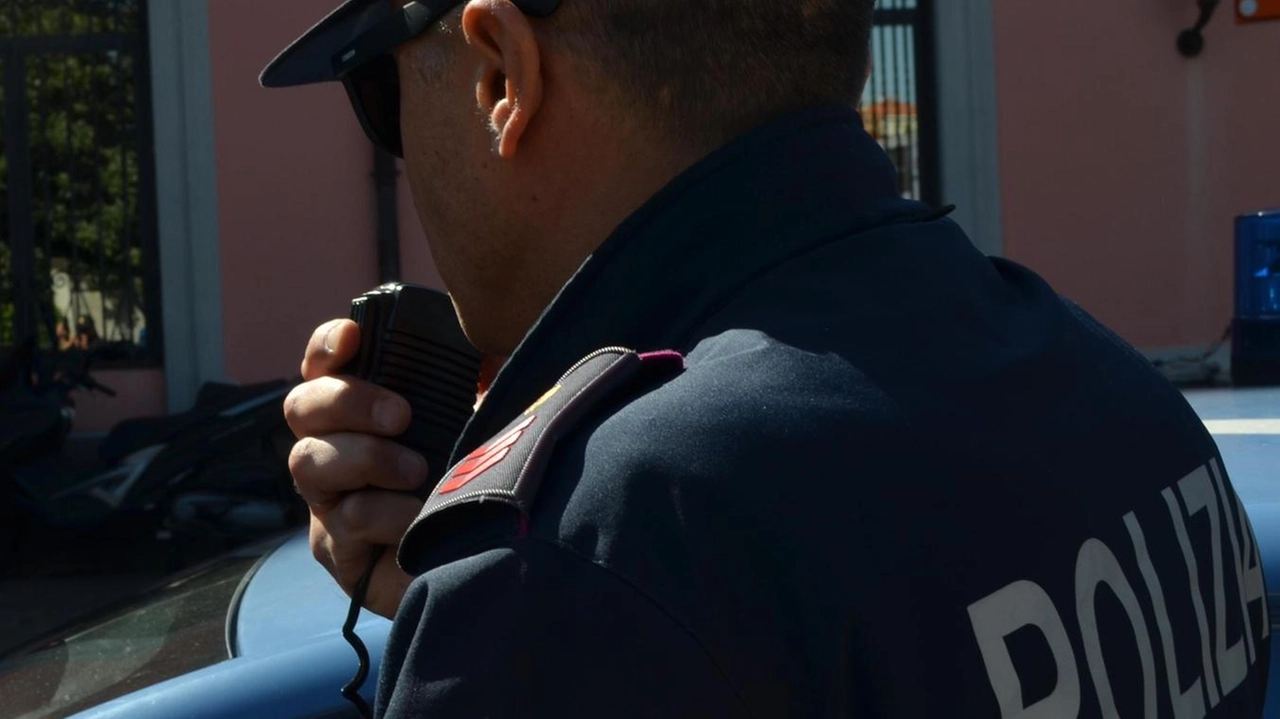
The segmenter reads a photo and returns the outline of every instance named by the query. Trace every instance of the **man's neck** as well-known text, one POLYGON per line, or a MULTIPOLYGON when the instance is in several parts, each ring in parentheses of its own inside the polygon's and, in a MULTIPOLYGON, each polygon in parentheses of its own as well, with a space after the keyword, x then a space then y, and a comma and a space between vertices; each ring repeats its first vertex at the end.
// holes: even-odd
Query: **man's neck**
MULTIPOLYGON (((557 242, 562 242, 570 258, 569 264, 575 269, 609 237, 617 227, 682 172, 695 164, 706 153, 687 153, 626 142, 611 148, 603 147, 588 171, 579 176, 577 192, 567 192, 571 199, 559 221, 557 242)), ((570 278, 565 275, 561 284, 570 278)))
POLYGON ((526 258, 527 270, 522 275, 530 280, 521 292, 523 309, 512 307, 512 338, 517 341, 532 325, 583 263, 614 231, 617 227, 682 172, 697 162, 705 152, 668 149, 649 141, 617 137, 607 138, 597 133, 584 133, 562 157, 565 172, 559 186, 534 191, 540 205, 536 236, 531 236, 524 246, 531 248, 526 258))
POLYGON ((550 388, 567 368, 589 352, 609 345, 646 351, 663 349, 690 350, 699 330, 723 308, 725 299, 769 268, 836 238, 852 237, 872 227, 936 216, 936 210, 900 198, 894 166, 873 138, 866 134, 852 108, 830 106, 787 115, 727 144, 670 181, 658 183, 643 207, 610 225, 609 236, 561 292, 498 377, 463 439, 464 456, 550 388))

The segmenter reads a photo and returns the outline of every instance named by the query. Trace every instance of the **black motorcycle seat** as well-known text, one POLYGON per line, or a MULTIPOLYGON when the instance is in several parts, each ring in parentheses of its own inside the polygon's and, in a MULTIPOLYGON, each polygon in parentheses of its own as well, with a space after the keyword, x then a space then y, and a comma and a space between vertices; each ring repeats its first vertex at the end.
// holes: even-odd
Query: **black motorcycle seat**
POLYGON ((241 386, 223 383, 207 383, 199 390, 194 407, 186 412, 166 416, 131 419, 121 422, 110 431, 99 447, 99 456, 110 465, 132 454, 147 447, 166 442, 176 435, 200 423, 211 419, 227 409, 265 394, 278 391, 289 383, 285 380, 275 380, 268 382, 241 386))

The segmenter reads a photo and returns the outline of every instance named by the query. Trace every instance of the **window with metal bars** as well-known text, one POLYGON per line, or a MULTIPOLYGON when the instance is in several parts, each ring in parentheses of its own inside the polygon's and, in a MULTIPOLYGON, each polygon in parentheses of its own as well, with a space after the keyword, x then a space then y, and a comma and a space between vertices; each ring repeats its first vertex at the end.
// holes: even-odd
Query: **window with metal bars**
POLYGON ((899 171, 899 187, 903 196, 933 204, 938 204, 940 193, 937 144, 937 110, 932 7, 934 0, 878 0, 872 34, 872 70, 860 107, 865 126, 892 158, 899 171))
POLYGON ((4 123, 0 139, 0 318, 0 347, 11 347, 34 335, 45 350, 75 350, 101 342, 117 342, 129 347, 127 365, 152 365, 161 362, 159 276, 156 244, 149 77, 144 0, 24 0, 0 3, 0 106, 4 123))

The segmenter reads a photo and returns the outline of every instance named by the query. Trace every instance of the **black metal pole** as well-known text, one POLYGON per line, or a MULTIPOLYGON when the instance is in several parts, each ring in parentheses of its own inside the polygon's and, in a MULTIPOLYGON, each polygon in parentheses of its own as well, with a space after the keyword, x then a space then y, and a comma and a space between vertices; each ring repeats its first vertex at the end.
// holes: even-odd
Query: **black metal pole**
POLYGON ((400 281, 401 276, 400 247, 399 238, 397 184, 399 174, 396 159, 390 154, 375 148, 374 153, 374 176, 376 192, 377 240, 379 280, 383 283, 400 281))
POLYGON ((937 206, 943 203, 941 184, 941 166, 937 55, 934 0, 919 0, 917 12, 915 47, 916 89, 918 104, 919 175, 921 179, 921 200, 928 204, 937 206))
POLYGON ((8 153, 9 229, 13 298, 15 309, 14 341, 19 344, 37 332, 37 304, 39 300, 36 284, 35 241, 32 209, 33 197, 28 118, 26 63, 22 53, 8 52, 4 58, 4 83, 6 90, 6 101, 4 111, 5 131, 5 147, 8 153))
MULTIPOLYGON (((142 300, 145 334, 145 342, 139 359, 145 359, 148 364, 163 366, 164 332, 161 309, 162 303, 155 173, 156 174, 150 49, 148 40, 150 32, 146 2, 142 2, 135 18, 137 25, 132 47, 133 54, 134 84, 131 98, 134 114, 135 135, 132 139, 137 152, 138 174, 138 241, 142 249, 142 300)), ((135 278, 130 274, 131 289, 135 278)))

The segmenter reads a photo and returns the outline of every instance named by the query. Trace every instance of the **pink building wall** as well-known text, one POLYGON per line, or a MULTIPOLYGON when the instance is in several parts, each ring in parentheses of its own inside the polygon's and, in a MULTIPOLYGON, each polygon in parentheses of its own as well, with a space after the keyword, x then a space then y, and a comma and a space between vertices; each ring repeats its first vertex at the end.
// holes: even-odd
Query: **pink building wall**
POLYGON ((1054 285, 1142 349, 1205 345, 1217 339, 1232 315, 1232 236, 1234 215, 1280 204, 1280 99, 1274 71, 1280 64, 1280 24, 1234 26, 1228 2, 1207 32, 1208 46, 1201 58, 1186 60, 1173 49, 1177 33, 1192 23, 1191 1, 1143 0, 1099 4, 1086 12, 1077 4, 994 0, 999 130, 1005 254, 1044 274, 1054 285))
POLYGON ((100 393, 76 392, 73 398, 76 406, 75 432, 100 432, 108 430, 123 420, 143 416, 159 416, 165 413, 167 406, 167 394, 164 371, 159 369, 142 370, 94 370, 93 375, 102 384, 117 392, 119 396, 112 398, 100 393))
MULTIPOLYGON (((321 321, 346 315, 349 299, 378 283, 372 151, 351 112, 344 92, 338 85, 269 91, 258 87, 257 75, 274 54, 335 5, 335 0, 292 0, 287 3, 264 3, 248 0, 219 0, 208 4, 215 134, 225 358, 228 380, 251 382, 295 375, 308 336, 321 321)), ((77 398, 79 431, 104 431, 126 417, 165 413, 165 378, 162 370, 97 372, 101 381, 120 390, 120 399, 81 394, 77 398)), ((403 175, 399 187, 403 277, 408 280, 440 287, 403 175)))
POLYGON ((212 64, 226 367, 230 380, 248 382, 295 374, 305 341, 318 321, 344 312, 343 300, 376 282, 374 193, 371 176, 372 155, 339 87, 314 87, 269 91, 258 87, 257 75, 274 54, 334 6, 333 0, 301 0, 285 3, 263 3, 256 0, 219 0, 210 4, 210 37, 212 64))
MULTIPOLYGON (((352 113, 344 91, 337 84, 282 90, 264 90, 256 83, 259 72, 277 52, 335 5, 334 0, 301 0, 285 3, 263 3, 256 0, 219 0, 209 5, 217 152, 226 365, 230 379, 243 383, 296 374, 304 345, 315 326, 327 319, 346 315, 350 299, 378 283, 373 152, 352 113)), ((400 226, 406 279, 433 282, 434 271, 402 176, 400 226)))

